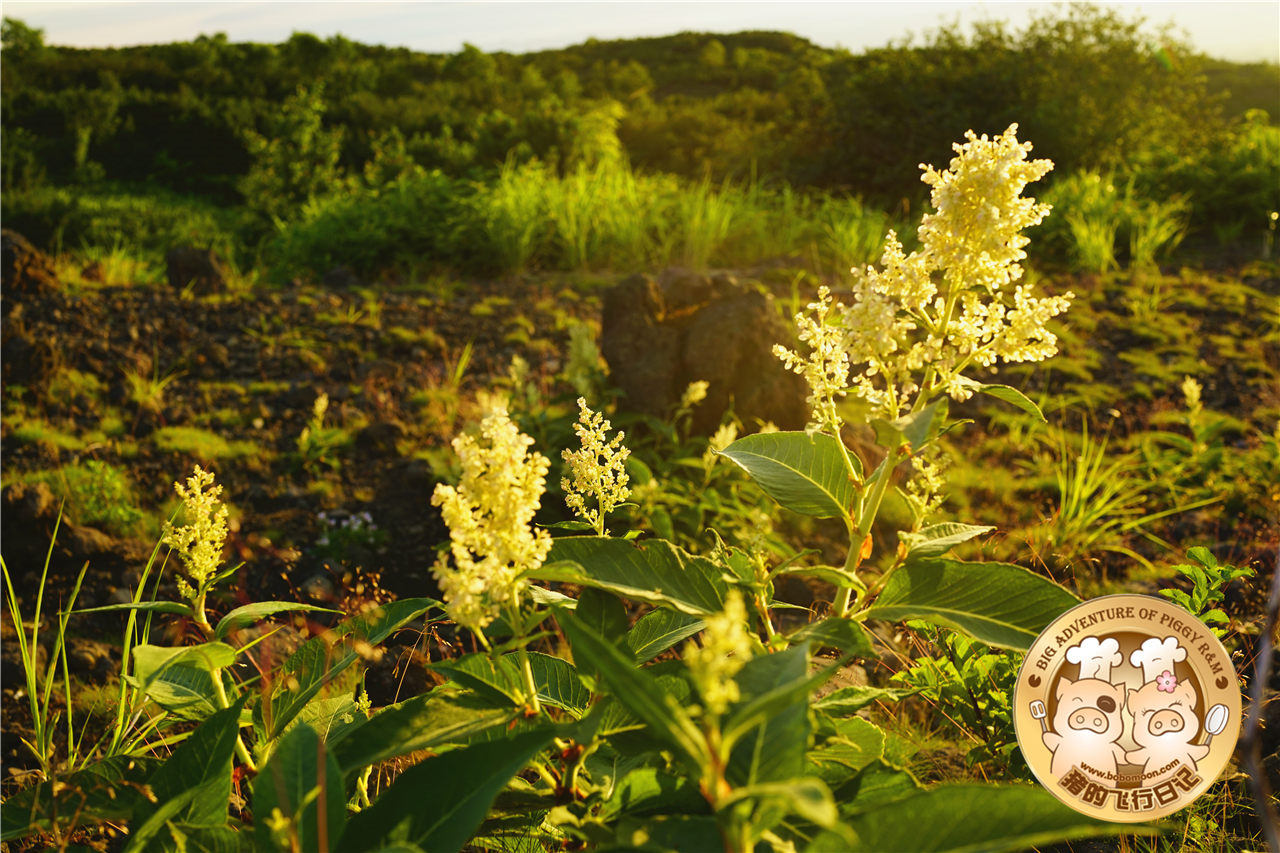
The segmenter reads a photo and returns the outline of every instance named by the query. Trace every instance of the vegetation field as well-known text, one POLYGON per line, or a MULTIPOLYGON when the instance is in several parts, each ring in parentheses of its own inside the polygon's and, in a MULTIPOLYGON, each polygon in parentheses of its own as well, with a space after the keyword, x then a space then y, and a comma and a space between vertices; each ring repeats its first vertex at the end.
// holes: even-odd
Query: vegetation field
POLYGON ((427 55, 299 34, 279 45, 196 42, 110 50, 57 48, 24 23, 5 18, 0 67, 3 263, 0 449, 4 575, 0 840, 5 850, 557 851, 1251 851, 1275 844, 1274 792, 1280 789, 1280 666, 1272 666, 1280 513, 1280 68, 1212 61, 1172 36, 1089 5, 1045 12, 1023 31, 992 25, 853 55, 782 33, 688 34, 527 54, 427 55), (1082 599, 1122 592, 1165 597, 1206 622, 1231 654, 1253 733, 1196 803, 1157 822, 1105 824, 1071 810, 1036 781, 1015 739, 1011 695, 1025 651, 1043 628, 1082 599))

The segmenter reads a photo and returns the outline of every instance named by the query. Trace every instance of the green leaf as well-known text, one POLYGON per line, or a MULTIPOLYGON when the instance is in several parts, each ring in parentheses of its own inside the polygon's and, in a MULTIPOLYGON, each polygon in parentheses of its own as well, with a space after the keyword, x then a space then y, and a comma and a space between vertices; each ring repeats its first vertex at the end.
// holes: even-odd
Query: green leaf
POLYGON ((138 645, 133 649, 134 667, 134 674, 144 685, 161 673, 168 667, 179 664, 204 669, 211 672, 234 664, 236 652, 234 648, 221 642, 210 642, 190 647, 167 647, 151 645, 138 645))
POLYGON ((874 652, 866 630, 858 623, 847 618, 832 617, 805 625, 788 636, 788 641, 791 645, 808 644, 812 649, 829 648, 837 648, 848 656, 863 657, 873 656, 874 652))
POLYGON ((1033 416, 1043 423, 1048 422, 1040 408, 1020 391, 1010 386, 999 384, 981 384, 975 390, 1011 404, 1033 416))
POLYGON ((640 669, 614 645, 601 637, 569 613, 561 613, 558 618, 571 647, 575 660, 589 664, 599 672, 609 691, 631 712, 648 725, 654 734, 672 745, 695 773, 699 773, 708 759, 705 742, 682 705, 664 689, 660 681, 640 669))
POLYGON ((852 686, 838 689, 812 701, 811 706, 816 710, 821 710, 834 716, 843 716, 850 715, 877 701, 894 702, 918 692, 914 689, 886 688, 867 686, 852 686))
POLYGON ((133 674, 129 680, 160 706, 190 720, 204 720, 220 709, 218 694, 213 680, 220 677, 219 671, 234 663, 236 653, 232 647, 220 642, 213 642, 191 647, 165 647, 150 645, 139 645, 133 649, 133 674))
MULTIPOLYGON (((889 802, 882 802, 847 820, 859 841, 856 851, 910 851, 914 853, 993 853, 1024 850, 1031 847, 1084 838, 1116 835, 1122 827, 1090 818, 1066 806, 1044 790, 1034 786, 963 784, 941 786, 889 802)), ((1142 826, 1124 825, 1124 832, 1143 831, 1142 826)))
POLYGON ((893 571, 867 616, 888 621, 920 618, 953 628, 989 645, 1018 650, 1026 650, 1043 629, 1057 616, 1081 602, 1062 586, 1013 564, 964 562, 941 558, 933 558, 906 563, 893 571))
POLYGON ((429 758, 403 772, 391 786, 382 792, 374 804, 351 819, 338 847, 339 853, 354 853, 381 849, 390 843, 409 843, 434 853, 447 853, 460 850, 480 826, 498 794, 553 737, 554 731, 543 729, 500 740, 477 744, 429 758))
POLYGON ((625 605, 617 596, 595 588, 586 588, 579 597, 576 612, 577 617, 599 634, 607 638, 620 637, 628 631, 629 621, 625 605))
POLYGON ((947 522, 923 528, 917 532, 899 532, 898 537, 907 547, 907 560, 944 556, 951 548, 968 540, 995 530, 995 526, 985 526, 971 525, 955 522, 947 522))
POLYGON ((341 611, 305 604, 273 601, 247 604, 236 608, 226 614, 215 626, 215 635, 220 639, 235 630, 258 622, 277 613, 295 611, 313 611, 333 613, 340 613, 341 611))
POLYGON ((348 777, 365 767, 410 753, 449 744, 465 743, 471 737, 491 729, 504 726, 516 718, 515 708, 495 708, 472 697, 439 695, 428 693, 382 709, 370 718, 336 734, 330 741, 335 759, 348 777))
POLYGON ((367 615, 348 619, 326 634, 307 641, 284 662, 274 682, 275 690, 264 701, 270 705, 270 716, 263 715, 269 722, 267 733, 268 740, 277 737, 318 692, 357 659, 362 645, 376 646, 404 625, 438 604, 433 599, 415 598, 392 602, 367 615))
POLYGON ((735 441, 719 453, 741 466, 765 492, 782 506, 795 512, 810 516, 847 518, 862 475, 861 465, 856 455, 847 454, 855 473, 851 478, 837 438, 823 433, 776 432, 749 435, 735 441))
POLYGON ((678 611, 662 608, 652 611, 640 618, 627 634, 624 641, 626 646, 632 653, 637 663, 645 663, 664 651, 702 630, 705 626, 704 620, 678 611))
POLYGON ((922 790, 919 783, 909 772, 893 766, 879 758, 868 763, 835 791, 837 801, 843 805, 842 811, 849 815, 872 809, 880 803, 901 799, 922 790))
MULTIPOLYGON (((617 596, 599 589, 589 587, 584 589, 578 599, 576 612, 579 618, 601 636, 612 639, 624 636, 629 628, 629 619, 625 605, 617 596)), ((589 668, 581 671, 593 679, 598 674, 589 668)))
MULTIPOLYGON (((541 703, 582 715, 590 704, 591 696, 582 684, 574 665, 561 658, 537 652, 528 652, 530 666, 541 703)), ((519 665, 518 653, 514 652, 503 658, 518 669, 519 665)))
POLYGON ((736 785, 748 785, 785 780, 803 774, 804 757, 810 731, 808 715, 808 689, 787 689, 807 684, 808 650, 803 644, 779 653, 759 656, 748 661, 735 677, 741 696, 726 725, 726 744, 732 736, 737 740, 733 747, 728 773, 729 780, 736 785), (755 729, 735 737, 733 730, 738 721, 737 709, 747 707, 766 698, 777 699, 766 712, 760 714, 755 729))
POLYGON ((247 698, 247 693, 226 709, 218 711, 193 731, 152 775, 148 782, 156 803, 146 802, 135 809, 128 851, 146 849, 149 843, 167 824, 174 821, 198 826, 221 826, 227 822, 227 804, 231 795, 231 776, 232 758, 239 728, 240 713, 247 698))
POLYGON ((144 685, 140 679, 134 676, 126 676, 130 683, 142 691, 159 706, 187 720, 202 721, 219 710, 219 701, 213 675, 207 669, 179 664, 168 666, 144 685))
POLYGON ((766 665, 758 662, 777 660, 772 666, 786 666, 785 674, 781 674, 767 684, 768 689, 745 698, 731 709, 723 728, 723 743, 730 747, 742 736, 758 725, 767 721, 803 700, 806 706, 808 694, 831 677, 839 668, 839 662, 807 675, 807 666, 798 669, 793 663, 797 658, 808 662, 808 648, 804 645, 797 645, 783 652, 754 659, 739 673, 739 679, 752 677, 750 670, 766 665))
POLYGON ((514 706, 520 703, 522 690, 521 675, 517 664, 505 658, 492 659, 486 652, 478 652, 458 658, 445 660, 431 664, 429 668, 450 678, 458 683, 492 699, 508 702, 514 706))
POLYGON ((892 451, 904 443, 908 444, 913 453, 919 451, 928 441, 933 434, 935 425, 945 421, 948 405, 945 396, 917 411, 891 421, 873 420, 872 424, 879 444, 892 451))
POLYGON ((602 589, 633 600, 671 607, 694 616, 720 612, 723 608, 725 586, 721 569, 707 559, 692 555, 664 540, 633 542, 610 538, 590 537, 555 539, 546 564, 529 574, 531 578, 564 582, 602 589))
POLYGON ((50 831, 55 816, 64 831, 77 826, 106 820, 125 821, 146 802, 142 792, 146 781, 160 764, 158 759, 118 755, 93 764, 58 781, 56 794, 52 781, 38 781, 8 797, 0 811, 0 841, 10 841, 36 833, 50 831))
POLYGON ((150 601, 148 602, 129 602, 71 611, 75 613, 98 613, 116 611, 134 611, 167 613, 188 616, 193 616, 194 612, 189 604, 169 601, 150 601))
POLYGON ((719 851, 725 849, 724 840, 715 817, 707 815, 671 814, 639 817, 625 816, 617 823, 617 837, 619 845, 606 848, 614 853, 631 853, 640 849, 646 853, 686 853, 690 851, 719 851))
POLYGON ((630 814, 634 815, 658 812, 686 812, 706 805, 699 792, 696 781, 685 775, 677 775, 647 764, 626 771, 618 781, 609 798, 602 805, 602 819, 611 820, 619 814, 630 814))
POLYGON ((785 803, 787 814, 796 814, 817 826, 829 827, 836 823, 838 814, 832 793, 820 780, 808 777, 755 784, 737 788, 723 802, 722 811, 743 799, 758 800, 779 800, 785 803))
POLYGON ((301 723, 293 727, 280 739, 276 748, 253 782, 253 809, 258 849, 273 849, 269 819, 277 808, 291 823, 301 850, 329 850, 341 835, 346 815, 346 800, 342 774, 332 754, 311 726, 301 723))
POLYGON ((336 739, 340 739, 345 729, 356 725, 366 718, 349 694, 331 697, 316 697, 297 715, 286 732, 296 725, 305 724, 309 726, 327 743, 336 739))
POLYGON ((858 771, 883 757, 885 735, 881 729, 864 719, 854 716, 829 721, 834 727, 834 734, 808 753, 809 760, 818 766, 819 775, 825 778, 846 777, 849 770, 858 771), (833 773, 823 769, 824 764, 840 765, 833 773))
POLYGON ((559 592, 532 585, 528 589, 529 598, 534 604, 574 609, 578 605, 577 600, 559 592))

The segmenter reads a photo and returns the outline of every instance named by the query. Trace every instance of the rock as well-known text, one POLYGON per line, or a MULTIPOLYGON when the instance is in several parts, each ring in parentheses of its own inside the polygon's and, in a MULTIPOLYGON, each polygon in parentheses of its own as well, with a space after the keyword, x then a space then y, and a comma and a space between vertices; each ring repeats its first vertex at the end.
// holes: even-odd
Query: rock
POLYGON ((166 254, 167 276, 170 286, 179 291, 191 287, 193 293, 200 295, 220 292, 226 289, 228 273, 225 264, 212 249, 201 249, 190 246, 180 246, 169 250, 166 254))
POLYGON ((649 276, 637 274, 626 279, 607 292, 603 299, 601 351, 609 366, 612 379, 625 393, 622 405, 634 411, 657 415, 666 414, 679 399, 681 391, 676 388, 679 369, 679 334, 677 329, 664 324, 664 301, 657 282, 649 276))
POLYGON ((657 416, 669 415, 690 382, 701 380, 708 382, 707 398, 694 409, 692 429, 703 434, 713 432, 730 406, 741 421, 752 428, 756 421, 770 421, 783 429, 801 429, 808 419, 804 380, 786 370, 772 353, 774 343, 793 344, 793 335, 788 325, 780 319, 768 296, 726 275, 707 276, 678 270, 666 272, 660 281, 644 275, 631 276, 604 294, 601 347, 613 380, 624 391, 623 406, 634 411, 657 416))
POLYGON ((386 551, 382 580, 382 587, 400 597, 425 595, 439 597, 439 588, 430 570, 436 559, 435 546, 449 539, 449 532, 443 521, 439 508, 430 503, 436 480, 430 464, 421 459, 398 459, 381 470, 371 510, 374 522, 387 536, 387 541, 396 544, 386 551))
POLYGON ((99 260, 94 260, 82 268, 80 272, 80 277, 84 280, 89 282, 100 283, 104 282, 105 278, 104 269, 102 264, 99 260))
POLYGON ((7 229, 0 229, 0 279, 5 297, 42 295, 57 289, 57 282, 53 261, 45 254, 36 248, 22 235, 7 229))
POLYGON ((117 669, 112 648, 106 643, 82 637, 72 637, 67 639, 67 664, 72 673, 93 684, 104 684, 117 669))
POLYGON ((323 277, 322 282, 324 286, 336 289, 354 289, 362 286, 362 281, 350 268, 344 265, 340 265, 329 270, 323 277))
POLYGON ((0 336, 0 371, 5 385, 15 384, 30 388, 43 386, 53 375, 59 363, 58 351, 51 341, 37 337, 29 332, 14 311, 4 320, 0 336))
POLYGON ((365 457, 380 458, 394 458, 400 455, 397 443, 404 435, 404 431, 399 424, 392 422, 375 422, 364 427, 355 436, 354 445, 357 455, 365 457))

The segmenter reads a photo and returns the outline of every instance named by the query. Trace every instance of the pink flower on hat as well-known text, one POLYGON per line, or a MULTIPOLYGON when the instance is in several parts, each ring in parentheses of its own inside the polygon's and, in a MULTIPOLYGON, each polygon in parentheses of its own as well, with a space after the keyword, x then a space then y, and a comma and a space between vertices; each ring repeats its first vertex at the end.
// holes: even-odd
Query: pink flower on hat
POLYGON ((1177 684, 1177 677, 1171 672, 1165 669, 1156 679, 1157 690, 1163 692, 1173 693, 1177 684))

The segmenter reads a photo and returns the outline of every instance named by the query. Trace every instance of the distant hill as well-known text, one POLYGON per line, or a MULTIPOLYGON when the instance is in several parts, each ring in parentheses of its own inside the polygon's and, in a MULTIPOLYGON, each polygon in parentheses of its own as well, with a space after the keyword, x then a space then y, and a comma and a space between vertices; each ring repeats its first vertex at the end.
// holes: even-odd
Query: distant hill
POLYGON ((1207 60, 1181 49, 1175 65, 1153 52, 1137 28, 1106 9, 1078 6, 1044 15, 1018 33, 993 23, 968 37, 945 29, 920 46, 879 48, 860 54, 822 48, 787 32, 683 33, 661 38, 587 42, 569 48, 525 54, 486 53, 469 46, 455 55, 426 54, 298 33, 282 44, 230 43, 223 34, 167 45, 91 50, 46 46, 39 31, 5 18, 0 70, 0 162, 6 187, 105 181, 151 185, 228 204, 240 203, 257 141, 297 133, 332 133, 336 175, 415 166, 479 179, 508 162, 538 158, 562 170, 617 149, 638 169, 716 180, 754 175, 770 180, 865 194, 889 202, 921 194, 916 162, 941 162, 966 129, 997 133, 1013 122, 1062 168, 1113 166, 1151 147, 1198 148, 1245 110, 1262 107, 1280 121, 1280 69, 1207 60), (282 110, 291 96, 306 109, 282 110))

